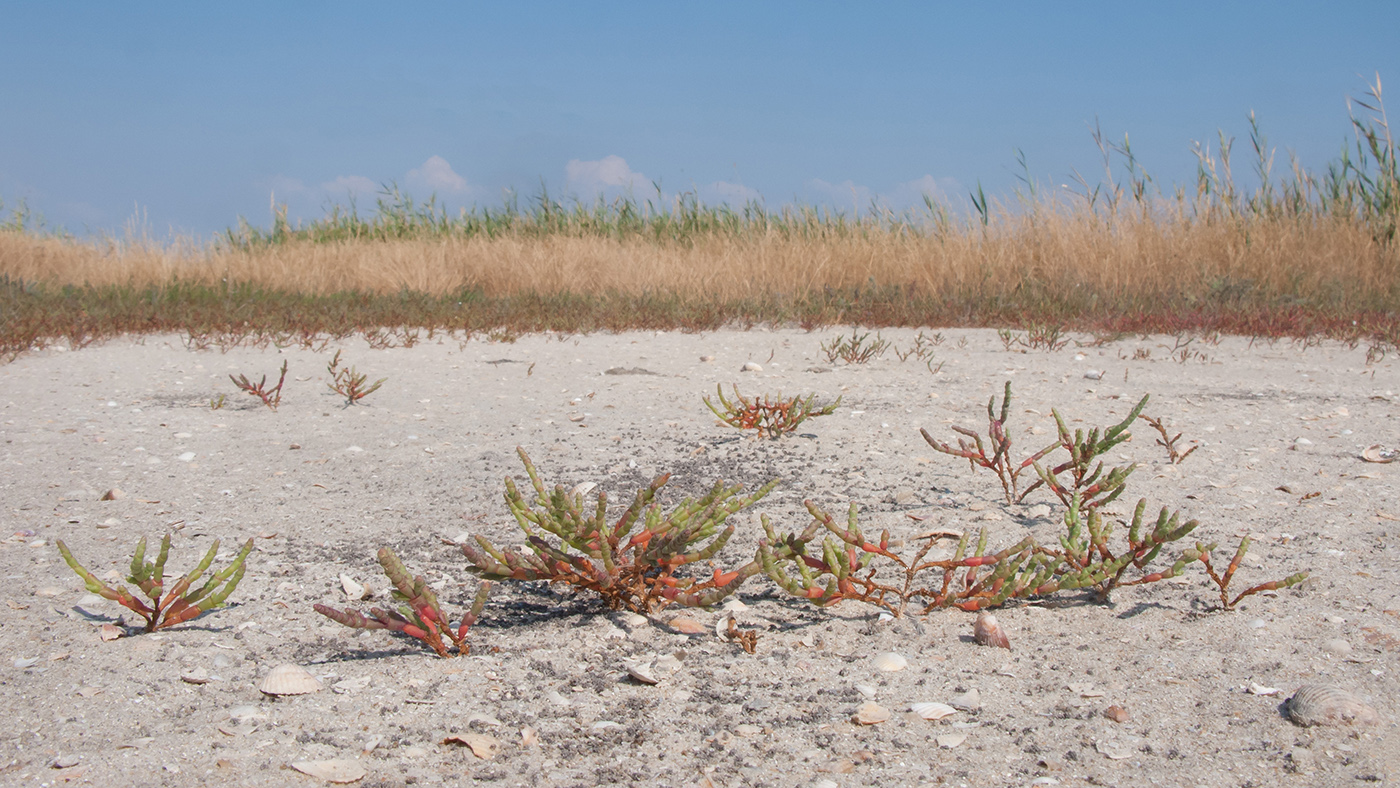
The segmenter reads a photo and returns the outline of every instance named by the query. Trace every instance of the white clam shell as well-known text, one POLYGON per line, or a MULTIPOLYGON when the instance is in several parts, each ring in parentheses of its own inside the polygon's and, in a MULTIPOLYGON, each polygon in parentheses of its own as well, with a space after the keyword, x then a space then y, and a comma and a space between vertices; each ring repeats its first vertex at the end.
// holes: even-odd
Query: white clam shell
POLYGON ((581 497, 587 495, 599 485, 593 482, 583 482, 574 486, 569 493, 569 498, 581 497))
POLYGON ((294 664, 284 664, 275 667, 266 675, 258 685, 258 689, 265 694, 277 696, 307 694, 319 691, 322 683, 302 667, 294 664))
POLYGON ((651 662, 646 663, 631 663, 626 666, 626 671, 631 678, 643 684, 652 685, 659 683, 660 679, 651 662))
POLYGON ((1286 711, 1291 720, 1301 726, 1308 727, 1318 725, 1332 726, 1354 724, 1373 724, 1379 719, 1375 709, 1351 693, 1335 685, 1323 684, 1309 684, 1301 687, 1285 704, 1286 711))
POLYGON ((947 704, 935 702, 921 702, 911 704, 910 711, 927 720, 938 720, 956 713, 958 710, 947 704))
POLYGON ((891 652, 887 652, 876 655, 873 659, 874 664, 877 669, 883 672, 896 672, 905 669, 908 665, 907 659, 898 653, 891 652))

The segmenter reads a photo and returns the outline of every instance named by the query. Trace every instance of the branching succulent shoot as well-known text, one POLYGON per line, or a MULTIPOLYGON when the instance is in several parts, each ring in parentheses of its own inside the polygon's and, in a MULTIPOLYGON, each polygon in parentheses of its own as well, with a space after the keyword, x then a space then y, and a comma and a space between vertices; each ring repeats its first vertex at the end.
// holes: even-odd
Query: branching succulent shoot
POLYGON ((608 518, 606 493, 599 492, 591 505, 585 503, 583 492, 569 492, 559 485, 548 491, 524 449, 517 448, 533 489, 522 492, 513 478, 506 478, 505 502, 526 536, 528 550, 500 549, 480 535, 461 547, 478 574, 491 578, 563 583, 595 592, 612 608, 651 613, 673 602, 687 606, 708 606, 735 592, 743 582, 761 570, 755 561, 731 572, 713 568, 709 575, 694 576, 677 574, 681 568, 710 560, 724 548, 735 528, 725 523, 729 516, 759 501, 777 485, 777 479, 741 498, 742 485, 725 486, 721 481, 699 499, 686 499, 666 513, 654 499, 670 478, 668 474, 657 477, 646 489, 639 490, 630 506, 615 520, 608 518))
POLYGON ((167 534, 162 541, 157 559, 153 562, 145 560, 146 542, 144 536, 138 543, 130 567, 129 581, 150 599, 149 605, 121 586, 110 586, 93 575, 75 559, 63 541, 57 541, 56 545, 65 562, 83 580, 88 591, 117 602, 141 616, 146 622, 144 631, 149 632, 187 622, 223 604, 244 576, 246 559, 253 547, 253 540, 249 539, 229 565, 213 575, 201 587, 193 588, 193 584, 208 570, 216 556, 220 542, 216 540, 196 567, 165 591, 165 566, 170 547, 171 536, 167 534))
POLYGON ((470 608, 455 627, 442 610, 434 593, 423 576, 412 576, 392 550, 385 546, 379 550, 377 558, 386 575, 394 585, 393 597, 403 603, 397 611, 371 607, 368 616, 355 610, 341 610, 322 604, 313 605, 317 612, 347 627, 370 630, 381 629, 404 634, 422 641, 442 657, 451 656, 453 645, 460 656, 470 653, 467 635, 480 616, 492 586, 488 581, 482 583, 470 608))

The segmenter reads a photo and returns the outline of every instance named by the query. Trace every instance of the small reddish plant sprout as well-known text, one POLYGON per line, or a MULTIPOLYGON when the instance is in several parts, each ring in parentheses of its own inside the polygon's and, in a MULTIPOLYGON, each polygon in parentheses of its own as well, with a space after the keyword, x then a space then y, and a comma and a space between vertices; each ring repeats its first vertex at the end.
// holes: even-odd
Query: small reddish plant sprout
MULTIPOLYGON (((285 360, 281 367, 279 378, 276 385, 270 389, 266 387, 267 378, 265 374, 256 385, 250 381, 246 375, 230 376, 230 380, 241 390, 260 399, 264 405, 275 411, 279 406, 284 382, 288 367, 285 360)), ((222 397, 219 404, 222 406, 222 397)))
POLYGON ((1060 446, 1058 442, 1050 445, 1019 462, 1011 459, 1012 440, 1006 429, 1011 399, 1011 383, 1007 381, 999 413, 997 412, 995 394, 990 398, 987 406, 988 434, 986 441, 976 431, 958 426, 951 428, 960 435, 972 439, 971 443, 960 437, 957 448, 936 439, 923 429, 919 431, 933 449, 948 455, 968 460, 972 468, 982 467, 994 471, 1001 483, 1007 504, 1019 501, 1026 493, 1019 490, 1019 478, 1025 470, 1060 446))
POLYGON ((147 542, 144 537, 138 542, 131 563, 127 581, 138 588, 151 602, 146 603, 120 585, 110 586, 94 576, 75 559, 63 541, 57 541, 56 545, 65 563, 83 580, 88 591, 119 603, 145 619, 144 632, 151 632, 189 621, 221 605, 234 590, 244 575, 246 558, 253 548, 253 540, 249 539, 229 565, 213 575, 201 586, 195 588, 193 584, 209 569, 217 554, 220 542, 216 540, 196 567, 165 590, 165 566, 170 548, 171 537, 167 534, 162 540, 158 556, 154 562, 145 560, 147 542))
POLYGON ((783 399, 780 393, 776 399, 765 395, 762 399, 745 397, 733 386, 734 400, 725 398, 721 386, 717 386, 718 407, 707 397, 702 398, 707 407, 723 422, 739 429, 754 429, 759 437, 777 438, 796 431, 800 424, 809 418, 832 415, 841 402, 840 396, 834 403, 822 406, 815 405, 815 394, 810 394, 806 398, 798 397, 783 399))
POLYGON ((932 338, 928 337, 921 331, 915 338, 913 344, 906 350, 902 350, 895 346, 893 350, 901 362, 907 361, 911 357, 924 362, 930 372, 936 373, 942 369, 943 362, 938 363, 935 367, 933 348, 941 344, 944 340, 941 333, 936 333, 932 338))
POLYGON ((379 389, 388 378, 382 378, 371 384, 366 385, 367 375, 358 372, 353 366, 348 369, 339 367, 341 351, 337 350, 336 354, 328 364, 327 370, 333 379, 327 384, 331 390, 345 398, 347 407, 355 405, 362 399, 379 389))
POLYGON ((853 330, 849 338, 838 334, 834 339, 820 344, 821 349, 825 353, 829 363, 834 363, 839 360, 849 364, 863 364, 881 356, 890 346, 889 342, 881 338, 877 331, 876 338, 871 341, 869 332, 859 335, 853 330))
POLYGON ((455 627, 442 610, 434 593, 423 576, 412 576, 391 548, 385 547, 379 550, 377 558, 386 575, 394 585, 392 596, 402 603, 397 611, 371 607, 368 616, 356 610, 341 610, 322 604, 313 605, 317 612, 347 627, 370 630, 383 629, 404 634, 417 639, 430 647, 441 657, 450 657, 454 646, 459 656, 470 652, 467 636, 470 629, 477 621, 483 609, 492 585, 489 581, 481 584, 470 608, 455 627))
POLYGON ((743 582, 761 570, 755 561, 730 572, 711 565, 710 570, 680 574, 680 570, 708 562, 726 545, 735 528, 725 523, 729 516, 756 503, 775 487, 777 479, 740 498, 741 486, 718 483, 700 499, 685 499, 669 512, 663 512, 655 497, 669 480, 669 473, 658 477, 618 516, 608 516, 606 493, 598 493, 595 500, 586 504, 582 493, 568 491, 559 485, 548 491, 523 448, 517 448, 533 489, 522 491, 511 477, 506 479, 505 501, 527 538, 527 549, 499 549, 481 535, 460 547, 473 566, 468 570, 488 578, 561 583, 597 593, 610 608, 650 614, 672 603, 688 606, 711 606, 736 591, 743 582))
POLYGON ((1242 599, 1257 593, 1276 590, 1297 585, 1308 578, 1309 573, 1305 572, 1296 573, 1278 581, 1271 581, 1248 588, 1231 598, 1228 590, 1230 582, 1247 552, 1252 541, 1246 535, 1241 541, 1231 562, 1222 574, 1217 573, 1211 562, 1211 554, 1217 545, 1197 543, 1197 548, 1202 562, 1210 578, 1219 590, 1222 610, 1233 610, 1242 599))
POLYGON ((1167 450, 1169 458, 1172 464, 1180 464, 1194 451, 1199 448, 1199 444, 1195 442, 1183 452, 1178 449, 1176 444, 1183 434, 1179 432, 1174 436, 1170 436, 1167 428, 1162 421, 1142 413, 1139 417, 1153 427, 1161 437, 1156 440, 1157 445, 1163 446, 1167 450))

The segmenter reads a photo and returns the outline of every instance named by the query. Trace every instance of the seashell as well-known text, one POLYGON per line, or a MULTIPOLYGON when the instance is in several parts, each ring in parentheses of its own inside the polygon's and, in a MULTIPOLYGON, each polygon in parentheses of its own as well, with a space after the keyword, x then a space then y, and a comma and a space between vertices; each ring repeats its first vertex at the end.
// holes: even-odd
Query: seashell
POLYGON ((741 371, 748 372, 761 372, 763 368, 759 364, 752 362, 747 362, 742 366, 741 371))
POLYGON ((569 497, 572 498, 586 496, 599 485, 593 482, 581 482, 573 487, 569 492, 569 497))
POLYGON ((126 493, 119 488, 114 487, 103 493, 99 500, 104 501, 111 501, 120 500, 126 497, 126 493))
POLYGON ((1247 691, 1251 694, 1261 696, 1279 695, 1282 691, 1278 688, 1270 687, 1253 682, 1248 685, 1247 691))
POLYGON ((911 704, 910 711, 927 720, 938 720, 956 713, 958 710, 949 705, 935 702, 922 702, 911 704))
POLYGON ((1095 749, 1105 757, 1111 760, 1124 760, 1130 758, 1139 751, 1142 743, 1140 739, 1132 738, 1126 739, 1100 739, 1095 742, 1095 749))
POLYGON ((478 724, 488 726, 498 726, 502 725, 501 721, 493 716, 478 712, 473 712, 467 719, 467 726, 474 724, 478 724))
POLYGON ((102 641, 110 641, 121 638, 124 633, 123 629, 115 624, 105 623, 99 627, 99 636, 102 641))
POLYGON ((1346 690, 1330 684, 1309 684, 1301 687, 1285 702, 1285 709, 1290 719, 1300 726, 1358 724, 1371 724, 1377 722, 1379 718, 1374 708, 1346 690))
POLYGON ((1101 380, 1104 374, 1104 370, 1089 370, 1084 373, 1083 377, 1088 380, 1101 380))
POLYGON ((960 745, 967 739, 968 735, 965 731, 952 733, 943 734, 936 736, 936 742, 940 748, 951 749, 960 745))
POLYGON ((654 671, 652 663, 632 663, 627 665, 626 671, 631 678, 641 683, 649 685, 656 685, 660 680, 654 671))
POLYGON ((893 652, 877 654, 873 659, 875 666, 879 671, 886 672, 896 672, 905 669, 908 665, 907 659, 901 655, 893 652))
POLYGON ((678 633, 690 635, 697 634, 701 634, 706 631, 705 626, 692 618, 684 616, 677 616, 668 622, 671 629, 678 633))
POLYGON ((539 745, 539 740, 537 731, 533 727, 525 726, 520 729, 521 742, 520 747, 527 748, 539 745))
POLYGON ((665 654, 656 658, 654 665, 657 671, 674 672, 680 670, 682 666, 681 659, 673 654, 665 654))
POLYGON ((699 361, 706 363, 712 362, 716 359, 714 355, 703 355, 699 357, 699 361))
POLYGON ((1124 707, 1117 705, 1112 705, 1104 709, 1103 716, 1111 720, 1116 723, 1124 723, 1130 718, 1130 714, 1124 707))
POLYGON ((181 680, 190 684, 200 685, 208 683, 211 679, 206 670, 202 668, 196 668, 180 675, 181 680))
POLYGON ((321 690, 321 682, 302 667, 294 664, 284 664, 273 668, 258 685, 258 689, 265 694, 276 696, 308 694, 321 690))
POLYGON ((1381 444, 1374 444, 1363 450, 1360 456, 1365 461, 1375 463, 1388 463, 1393 462, 1400 453, 1395 450, 1388 450, 1383 448, 1381 444))
POLYGON ((873 702, 867 702, 858 707, 851 719, 853 723, 864 725, 872 725, 886 721, 891 718, 891 713, 886 709, 873 702))
POLYGON ((371 595, 367 588, 362 584, 357 581, 350 575, 342 573, 339 578, 343 590, 348 600, 355 601, 366 599, 371 595))
POLYGON ((960 710, 972 712, 980 709, 980 693, 975 687, 950 699, 948 705, 960 710))
POLYGON ((465 734, 449 736, 443 740, 443 744, 455 744, 467 746, 479 760, 488 760, 495 756, 499 751, 501 744, 495 737, 483 734, 465 734))
POLYGON ((986 612, 981 612, 974 623, 974 639, 977 644, 1010 649, 1009 640, 994 616, 986 612))
POLYGON ((332 783, 343 784, 356 782, 364 778, 368 772, 358 761, 347 759, 337 759, 333 760, 307 761, 292 762, 291 766, 294 770, 332 783))
POLYGON ((861 683, 853 686, 864 698, 872 699, 878 694, 878 689, 873 685, 861 683))
POLYGON ((620 622, 631 628, 636 628, 644 626, 649 622, 646 616, 634 612, 624 611, 619 616, 620 622))

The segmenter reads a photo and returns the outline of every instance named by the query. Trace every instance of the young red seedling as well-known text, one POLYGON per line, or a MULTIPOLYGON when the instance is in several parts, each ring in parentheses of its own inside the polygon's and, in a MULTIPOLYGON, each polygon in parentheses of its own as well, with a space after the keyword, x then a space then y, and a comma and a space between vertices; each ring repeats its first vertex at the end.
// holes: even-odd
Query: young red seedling
POLYGON ((798 397, 784 399, 779 395, 775 400, 766 395, 760 400, 747 398, 738 392, 737 387, 733 387, 735 401, 726 400, 721 386, 717 386, 717 395, 722 407, 716 407, 707 396, 702 399, 709 409, 724 422, 739 429, 754 429, 760 437, 777 438, 795 431, 807 418, 831 415, 840 404, 841 398, 828 405, 818 407, 814 405, 815 393, 804 398, 798 397))
POLYGON ((280 376, 275 387, 269 389, 265 386, 267 379, 265 374, 258 383, 254 384, 244 374, 237 377, 230 375, 230 380, 240 389, 260 399, 266 406, 275 411, 280 403, 281 393, 288 367, 285 360, 280 371, 280 376))

